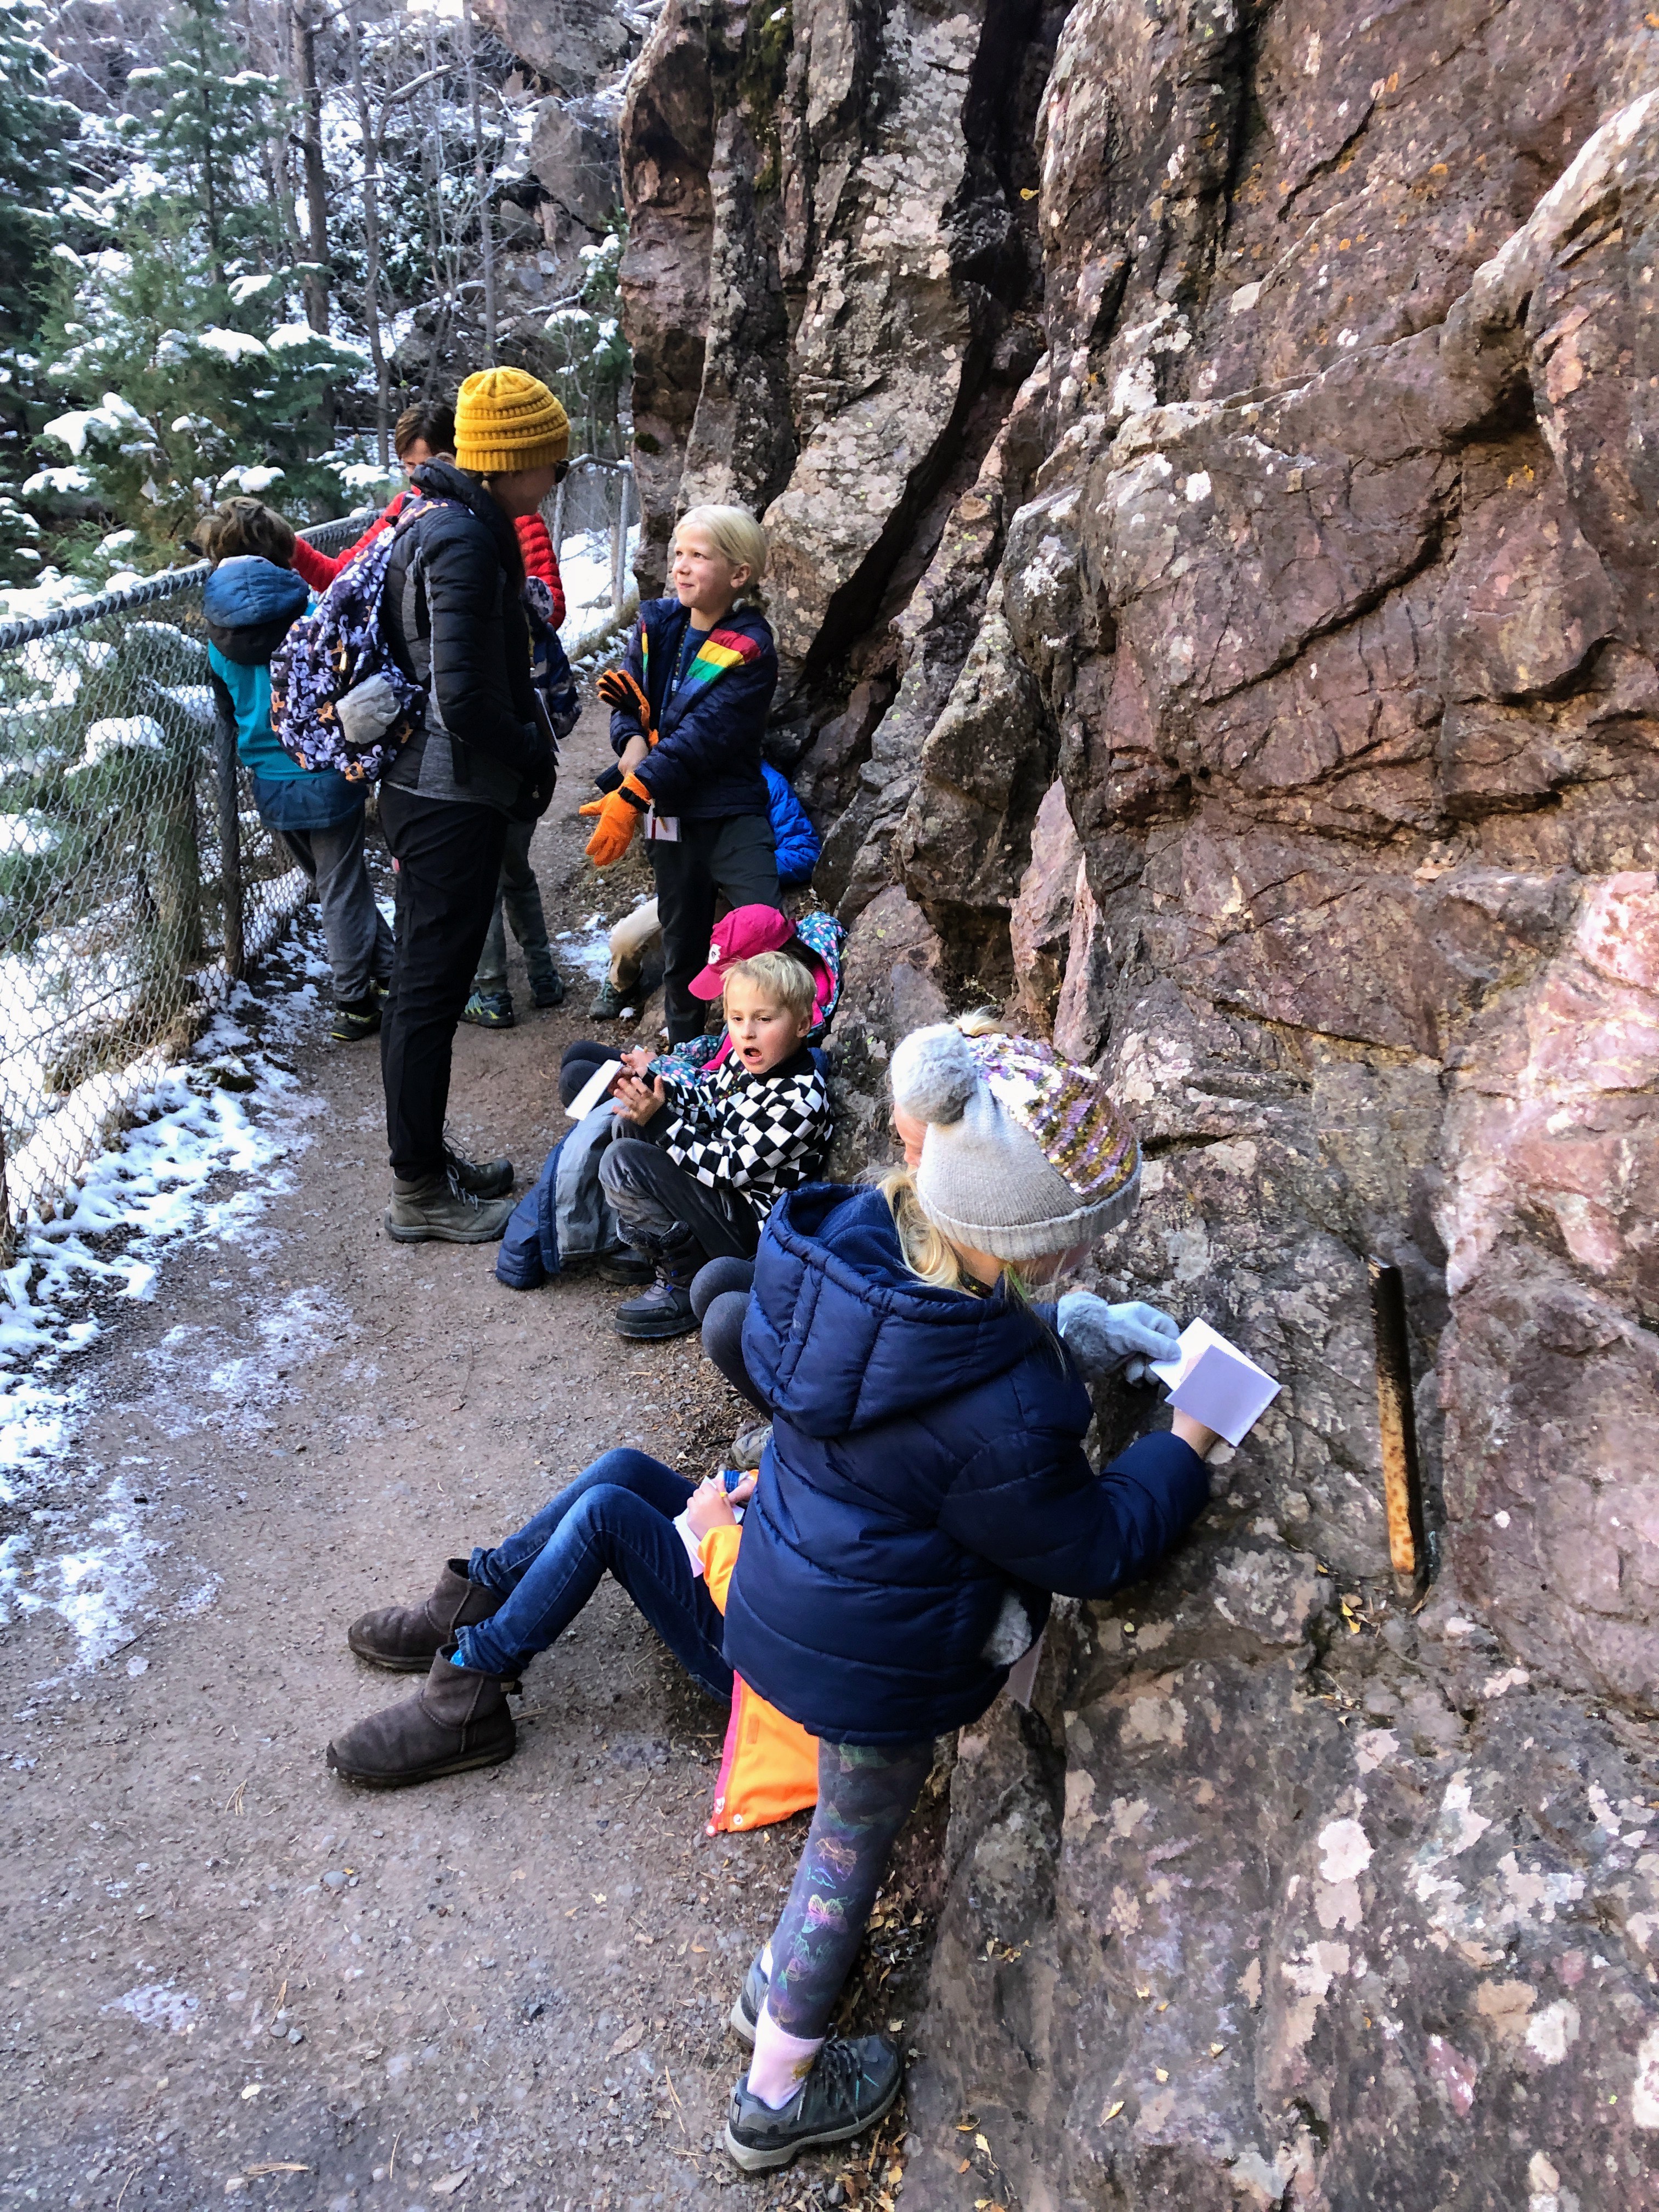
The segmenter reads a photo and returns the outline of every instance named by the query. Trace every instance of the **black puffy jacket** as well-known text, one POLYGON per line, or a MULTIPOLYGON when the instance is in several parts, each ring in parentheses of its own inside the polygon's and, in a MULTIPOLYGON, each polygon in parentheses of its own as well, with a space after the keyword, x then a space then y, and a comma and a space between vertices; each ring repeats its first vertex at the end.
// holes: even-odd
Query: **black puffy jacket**
POLYGON ((469 751, 532 783, 543 782, 550 772, 550 750, 535 723, 531 676, 531 638, 519 595, 524 575, 513 521, 477 481, 441 460, 416 469, 412 480, 427 496, 402 520, 387 571, 384 605, 387 635, 400 667, 426 690, 438 713, 406 750, 449 737, 454 748, 456 783, 470 781, 469 751))

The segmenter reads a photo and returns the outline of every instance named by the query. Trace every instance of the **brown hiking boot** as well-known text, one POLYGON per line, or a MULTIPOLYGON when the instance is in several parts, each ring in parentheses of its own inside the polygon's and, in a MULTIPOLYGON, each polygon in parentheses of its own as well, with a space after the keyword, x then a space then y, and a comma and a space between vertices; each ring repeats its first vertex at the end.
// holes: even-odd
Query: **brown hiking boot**
POLYGON ((394 1180, 392 1198, 383 1218, 388 1236, 399 1242, 438 1241, 471 1243, 500 1240, 515 1205, 511 1196, 485 1200, 471 1192, 454 1169, 413 1182, 394 1180))
POLYGON ((505 1601, 501 1594, 469 1581, 465 1560, 451 1559, 446 1565, 432 1594, 418 1607, 392 1606, 363 1614, 349 1627, 346 1638, 352 1650, 374 1665, 395 1672, 426 1673, 437 1652, 454 1642, 459 1631, 490 1618, 505 1601))
POLYGON ((327 1747, 327 1765, 344 1778, 372 1788, 396 1788, 497 1764, 514 1754, 517 1730, 506 1701, 508 1679, 454 1665, 446 1651, 434 1657, 427 1680, 416 1695, 365 1718, 327 1747))

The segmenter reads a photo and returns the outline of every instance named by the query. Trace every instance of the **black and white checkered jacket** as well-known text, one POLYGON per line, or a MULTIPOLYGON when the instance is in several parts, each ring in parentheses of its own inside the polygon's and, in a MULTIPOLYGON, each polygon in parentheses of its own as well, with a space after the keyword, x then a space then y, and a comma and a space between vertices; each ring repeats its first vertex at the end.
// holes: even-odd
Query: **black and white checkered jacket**
POLYGON ((693 1089, 676 1089, 669 1094, 672 1119, 650 1132, 653 1139, 699 1182, 709 1188, 723 1186, 739 1194, 762 1220, 780 1193, 813 1180, 821 1173, 833 1128, 828 1090, 809 1053, 803 1048, 766 1074, 750 1073, 733 1054, 708 1081, 693 1089))

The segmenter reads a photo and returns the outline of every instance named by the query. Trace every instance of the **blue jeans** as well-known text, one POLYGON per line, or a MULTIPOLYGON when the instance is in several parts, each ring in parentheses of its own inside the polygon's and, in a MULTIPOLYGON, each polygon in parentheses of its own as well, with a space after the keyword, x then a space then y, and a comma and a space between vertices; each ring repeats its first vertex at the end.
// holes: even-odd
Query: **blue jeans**
POLYGON ((605 1454, 501 1546, 474 1550, 467 1569, 470 1580, 508 1595, 492 1619, 460 1632, 458 1655, 465 1665, 500 1676, 517 1673, 530 1656, 549 1647, 579 1613, 609 1570, 688 1672, 714 1697, 730 1698, 733 1677, 722 1656, 723 1620, 672 1523, 691 1497, 694 1486, 641 1451, 619 1447, 605 1454))

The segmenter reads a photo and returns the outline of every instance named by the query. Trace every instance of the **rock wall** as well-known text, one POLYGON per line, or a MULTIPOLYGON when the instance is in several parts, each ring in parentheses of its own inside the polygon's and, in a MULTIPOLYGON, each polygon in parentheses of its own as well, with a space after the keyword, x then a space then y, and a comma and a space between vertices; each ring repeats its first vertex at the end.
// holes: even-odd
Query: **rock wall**
MULTIPOLYGON (((829 833, 818 888, 854 927, 842 1052, 848 1158, 878 1130, 884 1053, 903 1026, 989 997, 1105 1069, 1141 1126, 1148 1159, 1139 1218, 1102 1257, 1102 1281, 1224 1328, 1284 1381, 1276 1407, 1225 1468, 1205 1531, 1154 1589, 1077 1612, 1055 1635, 1033 1712, 1000 1711, 963 1741, 953 1793, 951 1897, 914 2089, 921 2205, 1572 2207, 1659 2203, 1659 2038, 1648 1717, 1659 1711, 1659 827, 1656 495, 1659 493, 1659 20, 1595 0, 1408 0, 1366 14, 1319 0, 1078 0, 1073 9, 807 0, 781 10, 669 0, 631 78, 622 125, 648 590, 678 508, 704 496, 763 507, 777 551, 771 602, 787 671, 774 740, 829 833), (1367 1261, 1374 1255, 1404 1271, 1437 1586, 1414 1617, 1388 1583, 1367 1261)), ((1108 1443, 1146 1419, 1127 1393, 1099 1407, 1108 1443)))

